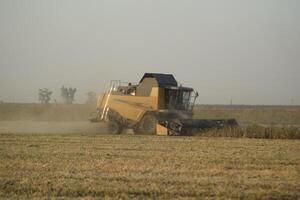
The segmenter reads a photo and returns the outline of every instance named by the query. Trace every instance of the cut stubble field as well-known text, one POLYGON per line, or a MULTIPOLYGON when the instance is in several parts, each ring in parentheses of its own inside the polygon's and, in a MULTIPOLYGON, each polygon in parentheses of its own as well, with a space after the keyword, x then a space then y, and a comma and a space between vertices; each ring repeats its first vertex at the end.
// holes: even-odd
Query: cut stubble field
POLYGON ((87 134, 0 134, 0 198, 60 198, 122 198, 126 199, 161 198, 244 198, 254 198, 295 199, 300 198, 300 140, 278 140, 235 138, 183 137, 169 137, 130 135, 87 134))

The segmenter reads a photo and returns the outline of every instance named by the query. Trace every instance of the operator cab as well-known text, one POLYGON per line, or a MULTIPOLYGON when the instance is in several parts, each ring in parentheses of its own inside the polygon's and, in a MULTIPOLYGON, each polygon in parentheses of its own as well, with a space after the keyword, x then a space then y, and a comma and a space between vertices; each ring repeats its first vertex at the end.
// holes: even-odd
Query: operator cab
POLYGON ((198 93, 191 88, 179 86, 176 80, 172 74, 149 73, 145 73, 139 83, 137 87, 137 96, 149 96, 152 88, 157 87, 163 90, 163 93, 159 93, 162 95, 162 98, 159 98, 160 103, 160 110, 170 111, 174 112, 175 111, 191 112, 194 106, 196 98, 198 97, 198 93))
POLYGON ((182 87, 167 87, 164 92, 165 94, 165 109, 173 110, 192 111, 195 101, 198 96, 198 93, 193 90, 192 88, 182 87))

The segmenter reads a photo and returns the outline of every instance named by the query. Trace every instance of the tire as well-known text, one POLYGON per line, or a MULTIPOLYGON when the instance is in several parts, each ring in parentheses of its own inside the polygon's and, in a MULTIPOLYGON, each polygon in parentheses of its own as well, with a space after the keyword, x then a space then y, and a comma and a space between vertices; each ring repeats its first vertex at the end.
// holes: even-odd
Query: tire
POLYGON ((112 134, 121 134, 123 130, 123 128, 121 124, 116 121, 109 121, 108 124, 108 132, 112 134))
POLYGON ((156 133, 156 129, 157 121, 156 117, 152 114, 146 114, 143 118, 139 123, 135 129, 134 127, 134 133, 136 134, 140 134, 155 135, 156 133))

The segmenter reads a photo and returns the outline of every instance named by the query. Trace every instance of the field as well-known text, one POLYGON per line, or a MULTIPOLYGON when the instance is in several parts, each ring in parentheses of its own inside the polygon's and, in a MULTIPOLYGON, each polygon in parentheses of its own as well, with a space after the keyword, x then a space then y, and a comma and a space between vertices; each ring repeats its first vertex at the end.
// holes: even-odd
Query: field
POLYGON ((122 135, 117 136, 102 134, 70 135, 66 134, 34 135, 23 134, 19 135, 9 134, 1 134, 0 139, 0 198, 30 199, 51 198, 111 198, 136 199, 153 198, 175 198, 192 199, 207 198, 296 199, 300 198, 300 140, 277 140, 255 139, 192 137, 169 137, 122 135))
POLYGON ((300 110, 299 106, 288 107, 282 106, 269 107, 265 106, 196 106, 194 118, 236 118, 243 128, 235 129, 213 130, 197 134, 193 137, 173 137, 134 135, 130 132, 122 135, 110 135, 105 132, 102 125, 85 122, 88 116, 95 108, 90 105, 68 105, 10 104, 0 104, 0 199, 53 199, 61 198, 72 199, 76 198, 139 199, 149 198, 154 199, 201 199, 205 198, 216 199, 300 199, 300 110))

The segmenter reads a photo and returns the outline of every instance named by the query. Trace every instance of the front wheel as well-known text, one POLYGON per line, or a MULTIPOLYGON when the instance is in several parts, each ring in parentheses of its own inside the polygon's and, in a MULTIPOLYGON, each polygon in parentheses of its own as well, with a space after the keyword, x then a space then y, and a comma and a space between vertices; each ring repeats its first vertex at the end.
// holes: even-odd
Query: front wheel
POLYGON ((123 129, 122 125, 118 122, 116 121, 109 121, 108 124, 108 132, 112 134, 121 134, 123 130, 123 129))
POLYGON ((134 128, 134 133, 137 134, 143 134, 152 135, 156 134, 156 129, 157 121, 156 117, 152 114, 148 114, 144 116, 142 120, 141 120, 136 128, 134 128))

